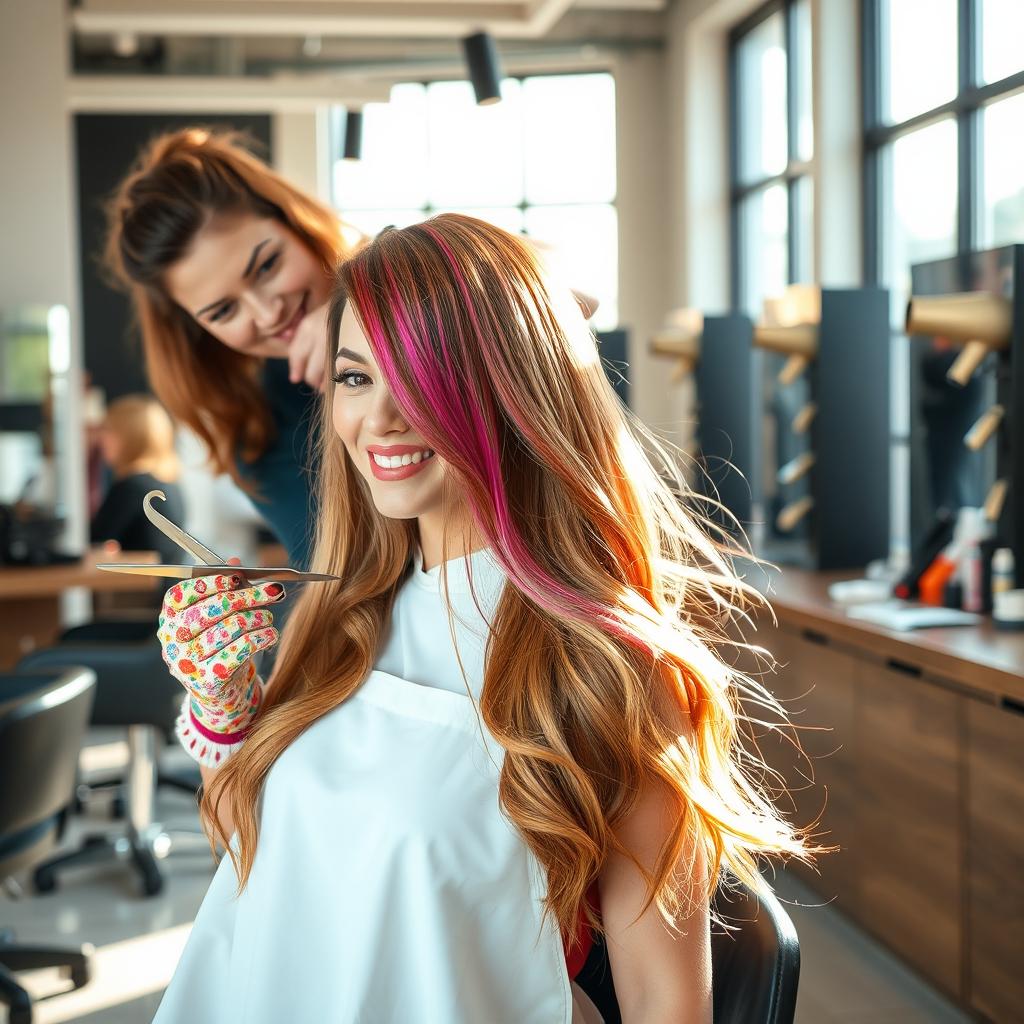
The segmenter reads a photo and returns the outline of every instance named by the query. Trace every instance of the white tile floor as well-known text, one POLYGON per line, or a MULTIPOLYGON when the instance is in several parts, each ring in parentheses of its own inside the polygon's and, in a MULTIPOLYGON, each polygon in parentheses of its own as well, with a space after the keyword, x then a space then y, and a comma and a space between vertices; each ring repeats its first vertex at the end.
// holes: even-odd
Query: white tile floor
MULTIPOLYGON (((67 986, 54 970, 22 975, 24 982, 38 997, 35 1014, 36 1024, 147 1024, 153 1016, 214 870, 210 855, 197 845, 190 851, 176 850, 163 862, 168 882, 160 897, 141 898, 135 871, 124 862, 64 872, 57 893, 11 901, 0 895, 0 927, 13 927, 23 941, 62 943, 92 942, 96 947, 94 980, 78 992, 62 993, 67 986)), ((796 1024, 963 1024, 969 1020, 831 908, 816 906, 817 899, 795 881, 781 874, 775 882, 800 935, 802 964, 796 1024)), ((157 817, 171 828, 198 828, 194 802, 184 793, 168 790, 160 792, 157 817)), ((116 761, 125 754, 116 732, 93 730, 85 762, 92 769, 116 761)), ((119 828, 97 806, 69 829, 65 842, 76 846, 82 833, 119 828)), ((170 747, 163 756, 169 768, 189 764, 183 753, 170 747)))

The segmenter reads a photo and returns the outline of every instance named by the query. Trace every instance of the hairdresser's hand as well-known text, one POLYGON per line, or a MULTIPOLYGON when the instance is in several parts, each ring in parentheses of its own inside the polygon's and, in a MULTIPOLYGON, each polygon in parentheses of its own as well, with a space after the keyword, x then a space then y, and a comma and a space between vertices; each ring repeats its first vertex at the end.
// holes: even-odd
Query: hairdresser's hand
POLYGON ((326 338, 328 303, 308 312, 301 322, 288 350, 289 378, 293 383, 304 382, 320 392, 324 389, 326 372, 327 342, 326 338))
POLYGON ((278 643, 279 635, 267 606, 282 599, 285 593, 279 582, 248 586, 241 575, 211 575, 174 584, 166 593, 159 620, 158 634, 164 660, 171 672, 202 706, 230 719, 236 717, 232 712, 243 712, 254 696, 258 703, 259 686, 252 686, 255 671, 251 660, 255 654, 278 643))

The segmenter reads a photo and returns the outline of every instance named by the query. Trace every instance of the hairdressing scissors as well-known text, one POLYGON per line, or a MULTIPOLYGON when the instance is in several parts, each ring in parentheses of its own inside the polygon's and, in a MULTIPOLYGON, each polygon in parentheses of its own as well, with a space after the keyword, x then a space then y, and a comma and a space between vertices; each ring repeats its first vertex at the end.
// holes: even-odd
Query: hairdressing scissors
POLYGON ((186 579, 215 574, 241 574, 251 581, 265 580, 299 582, 321 582, 339 580, 338 576, 300 571, 292 568, 272 567, 253 567, 233 565, 175 524, 154 508, 151 503, 155 497, 166 501, 166 495, 161 490, 151 490, 143 498, 143 511, 149 521, 171 540, 198 561, 198 565, 172 564, 139 564, 117 563, 97 564, 98 570, 169 578, 186 579))

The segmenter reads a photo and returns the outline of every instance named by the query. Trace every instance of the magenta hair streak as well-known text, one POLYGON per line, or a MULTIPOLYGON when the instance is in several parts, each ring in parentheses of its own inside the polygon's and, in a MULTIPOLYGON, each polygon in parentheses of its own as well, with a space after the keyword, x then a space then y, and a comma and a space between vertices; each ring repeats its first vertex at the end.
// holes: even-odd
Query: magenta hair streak
MULTIPOLYGON (((423 404, 430 408, 431 424, 443 431, 449 444, 460 451, 465 466, 479 468, 494 508, 498 537, 489 539, 495 555, 517 587, 553 615, 567 615, 586 621, 598 621, 630 643, 649 651, 649 646, 611 610, 560 584, 536 562, 512 520, 502 477, 497 441, 496 414, 488 401, 484 408, 474 402, 473 390, 459 379, 450 344, 435 298, 429 299, 435 327, 432 332, 424 319, 422 302, 410 310, 389 267, 384 266, 384 296, 368 282, 362 265, 355 275, 354 297, 379 366, 397 402, 412 418, 423 404), (395 325, 395 331, 416 385, 417 395, 411 394, 402 378, 377 302, 386 301, 395 325), (437 335, 441 359, 431 346, 431 333, 437 335)), ((481 329, 472 295, 457 259, 444 238, 428 224, 423 225, 446 259, 472 325, 473 339, 457 338, 464 345, 472 342, 488 359, 487 332, 481 329)), ((477 515, 477 522, 487 522, 487 517, 477 515)))

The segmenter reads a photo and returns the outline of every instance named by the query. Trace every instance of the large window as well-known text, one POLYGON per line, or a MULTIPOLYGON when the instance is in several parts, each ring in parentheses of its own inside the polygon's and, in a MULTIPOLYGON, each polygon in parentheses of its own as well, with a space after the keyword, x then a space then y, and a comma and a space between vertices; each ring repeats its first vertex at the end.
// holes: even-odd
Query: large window
POLYGON ((388 104, 369 104, 364 111, 362 159, 356 163, 338 159, 333 162, 332 198, 345 220, 371 236, 387 225, 406 226, 437 212, 456 211, 480 217, 553 246, 559 263, 573 284, 597 296, 602 301, 593 323, 601 330, 618 325, 618 231, 615 204, 616 187, 614 79, 607 72, 506 79, 502 85, 502 103, 478 108, 469 83, 463 80, 395 85, 388 104))
POLYGON ((813 152, 810 9, 809 0, 778 0, 763 7, 733 31, 730 41, 730 65, 732 118, 732 305, 756 317, 765 297, 779 295, 788 283, 813 280, 813 191, 809 165, 813 152))
POLYGON ((894 324, 900 320, 909 288, 909 269, 912 264, 1024 238, 1024 164, 1019 155, 1024 118, 1024 49, 1018 43, 1024 33, 1024 5, 1018 0, 864 0, 866 214, 865 277, 871 283, 883 283, 893 290, 894 324))
POLYGON ((902 330, 912 264, 1024 239, 1024 161, 1020 156, 1024 122, 1024 4, 1021 0, 864 0, 865 281, 889 287, 892 298, 892 479, 894 540, 905 545, 909 539, 910 349, 902 330))

